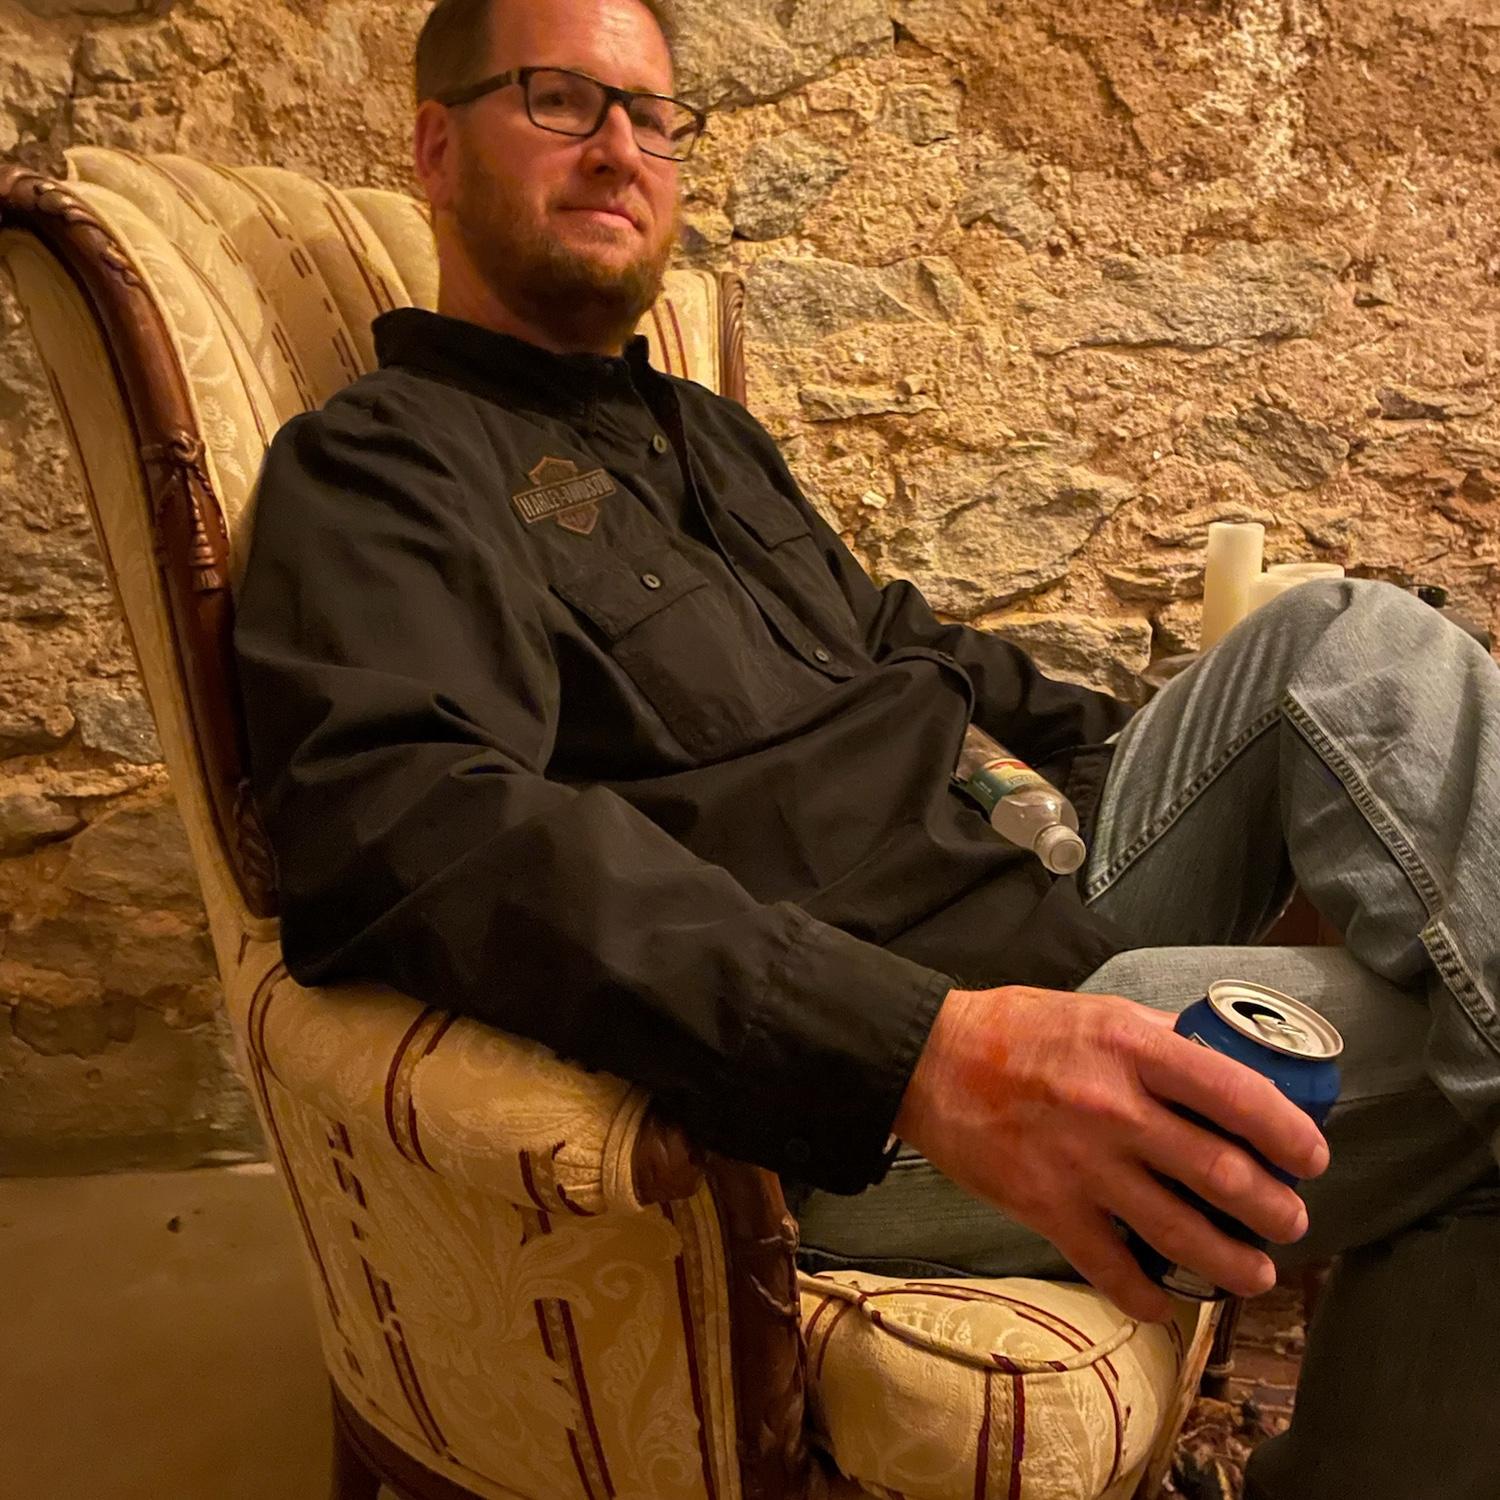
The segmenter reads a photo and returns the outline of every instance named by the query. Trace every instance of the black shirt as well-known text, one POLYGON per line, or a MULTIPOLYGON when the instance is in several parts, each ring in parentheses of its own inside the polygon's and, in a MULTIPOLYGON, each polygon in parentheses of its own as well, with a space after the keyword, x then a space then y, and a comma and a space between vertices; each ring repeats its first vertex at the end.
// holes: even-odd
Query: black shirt
POLYGON ((366 979, 544 1043, 562 1056, 640 1083, 703 1144, 829 1191, 856 1192, 884 1175, 893 1116, 947 990, 1020 982, 1068 989, 1127 943, 1030 855, 1005 844, 949 782, 968 718, 1065 784, 1087 820, 1124 707, 1105 696, 1043 678, 1018 649, 989 634, 938 622, 910 583, 876 587, 799 490, 769 435, 737 404, 650 369, 641 339, 623 357, 559 356, 467 323, 409 308, 376 320, 380 368, 281 430, 267 455, 236 633, 257 800, 277 858, 286 962, 304 984, 366 979))

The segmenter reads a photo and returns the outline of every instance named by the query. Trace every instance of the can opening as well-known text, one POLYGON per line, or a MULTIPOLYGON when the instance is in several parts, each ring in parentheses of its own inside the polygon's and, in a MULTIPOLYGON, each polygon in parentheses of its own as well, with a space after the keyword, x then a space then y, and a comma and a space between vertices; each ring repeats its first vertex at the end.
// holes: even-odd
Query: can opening
POLYGON ((1315 1061, 1335 1058, 1343 1049, 1343 1042, 1336 1028, 1310 1006, 1270 988, 1247 981, 1223 980, 1209 984, 1208 1003, 1223 1021, 1249 1039, 1278 1052, 1315 1061))
POLYGON ((1237 999, 1231 1002, 1231 1008, 1268 1040, 1288 1045, 1299 1051, 1303 1050, 1307 1042, 1307 1035, 1303 1028, 1270 1006, 1250 999, 1237 999))

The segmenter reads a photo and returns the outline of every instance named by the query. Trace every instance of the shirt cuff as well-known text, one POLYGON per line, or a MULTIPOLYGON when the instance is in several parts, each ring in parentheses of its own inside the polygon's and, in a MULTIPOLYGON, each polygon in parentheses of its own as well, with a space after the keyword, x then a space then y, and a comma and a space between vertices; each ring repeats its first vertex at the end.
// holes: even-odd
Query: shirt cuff
POLYGON ((901 1145, 892 1132, 893 1121, 942 1003, 955 984, 950 977, 828 926, 792 906, 792 936, 780 961, 772 966, 767 992, 730 1070, 718 1135, 738 1140, 737 1155, 826 1192, 855 1194, 883 1179, 901 1145))

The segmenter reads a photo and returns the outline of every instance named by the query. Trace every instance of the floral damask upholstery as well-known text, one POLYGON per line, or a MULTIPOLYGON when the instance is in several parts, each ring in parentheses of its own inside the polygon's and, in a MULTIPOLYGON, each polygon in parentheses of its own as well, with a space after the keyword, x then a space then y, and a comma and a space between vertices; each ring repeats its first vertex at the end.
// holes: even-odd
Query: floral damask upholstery
MULTIPOLYGON (((292 171, 84 148, 71 152, 66 185, 14 167, 0 172, 0 256, 26 315, 79 462, 107 566, 124 608, 199 873, 242 1066, 300 1227, 337 1406, 456 1495, 658 1500, 818 1495, 1113 1500, 1153 1492, 1207 1346, 1211 1318, 1184 1304, 1175 1326, 1136 1325, 1086 1287, 1007 1279, 906 1282, 856 1271, 813 1276, 794 1272, 795 1229, 771 1173, 701 1156, 652 1116, 649 1097, 626 1081, 572 1067, 542 1048, 374 987, 307 990, 281 964, 270 867, 246 795, 229 644, 233 592, 250 534, 257 469, 271 434, 294 413, 319 404, 373 363, 370 319, 391 307, 436 301, 436 259, 424 208, 396 192, 335 188, 292 171)), ((678 270, 644 325, 658 365, 743 398, 736 281, 678 270)))

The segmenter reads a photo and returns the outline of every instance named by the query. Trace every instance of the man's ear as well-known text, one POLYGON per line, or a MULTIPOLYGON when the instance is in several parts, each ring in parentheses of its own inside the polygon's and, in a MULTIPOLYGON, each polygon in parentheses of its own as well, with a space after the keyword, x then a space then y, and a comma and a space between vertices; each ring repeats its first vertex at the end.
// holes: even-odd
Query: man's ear
POLYGON ((413 161, 415 174, 433 211, 443 211, 451 206, 455 187, 457 142, 454 137, 452 116, 447 108, 433 100, 427 100, 420 105, 414 121, 413 144, 413 161))

